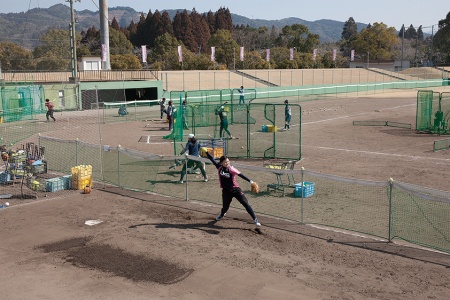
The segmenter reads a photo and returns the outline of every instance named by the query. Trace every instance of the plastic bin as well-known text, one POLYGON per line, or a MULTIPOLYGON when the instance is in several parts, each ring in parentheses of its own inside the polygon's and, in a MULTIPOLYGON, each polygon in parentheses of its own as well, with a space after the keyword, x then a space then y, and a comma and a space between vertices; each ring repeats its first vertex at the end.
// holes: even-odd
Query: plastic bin
POLYGON ((64 183, 64 188, 68 190, 72 189, 72 175, 66 175, 62 177, 62 179, 64 183))
POLYGON ((267 125, 262 125, 262 132, 268 132, 268 128, 267 125))
POLYGON ((313 196, 315 192, 315 184, 312 182, 302 182, 304 183, 299 183, 295 184, 294 197, 302 197, 302 192, 303 194, 303 198, 305 198, 313 196))
POLYGON ((0 175, 0 183, 5 183, 11 180, 10 175, 9 173, 1 172, 0 175))
POLYGON ((60 177, 56 178, 46 179, 45 184, 45 188, 47 192, 53 192, 63 190, 65 189, 64 180, 61 178, 60 177))

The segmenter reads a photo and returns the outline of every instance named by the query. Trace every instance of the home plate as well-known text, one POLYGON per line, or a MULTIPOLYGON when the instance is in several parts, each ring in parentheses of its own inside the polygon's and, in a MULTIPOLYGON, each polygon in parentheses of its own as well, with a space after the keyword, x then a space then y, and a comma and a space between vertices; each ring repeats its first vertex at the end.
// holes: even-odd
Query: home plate
POLYGON ((83 224, 90 226, 96 225, 101 223, 104 221, 98 220, 88 220, 83 224))

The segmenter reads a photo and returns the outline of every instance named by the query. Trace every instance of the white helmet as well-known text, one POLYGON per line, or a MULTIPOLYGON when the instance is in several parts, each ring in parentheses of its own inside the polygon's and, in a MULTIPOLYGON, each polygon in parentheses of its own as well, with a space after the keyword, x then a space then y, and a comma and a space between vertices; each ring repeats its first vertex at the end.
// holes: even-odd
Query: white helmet
POLYGON ((194 137, 194 134, 189 134, 188 137, 188 139, 190 139, 194 137))

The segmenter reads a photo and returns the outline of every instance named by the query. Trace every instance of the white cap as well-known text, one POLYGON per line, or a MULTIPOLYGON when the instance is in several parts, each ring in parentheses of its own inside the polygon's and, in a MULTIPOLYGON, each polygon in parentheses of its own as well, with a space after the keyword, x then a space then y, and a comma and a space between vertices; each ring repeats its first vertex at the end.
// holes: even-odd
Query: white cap
POLYGON ((188 137, 190 139, 194 137, 194 134, 189 134, 188 137))
POLYGON ((222 109, 224 109, 224 106, 219 107, 222 109))

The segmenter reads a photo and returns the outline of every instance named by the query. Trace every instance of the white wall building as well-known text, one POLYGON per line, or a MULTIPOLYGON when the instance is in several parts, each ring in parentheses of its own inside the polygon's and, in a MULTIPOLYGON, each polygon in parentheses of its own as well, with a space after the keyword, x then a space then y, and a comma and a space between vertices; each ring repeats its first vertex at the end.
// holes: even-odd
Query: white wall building
POLYGON ((102 64, 101 59, 100 57, 92 56, 83 56, 78 62, 78 70, 81 71, 97 71, 102 70, 102 64))

